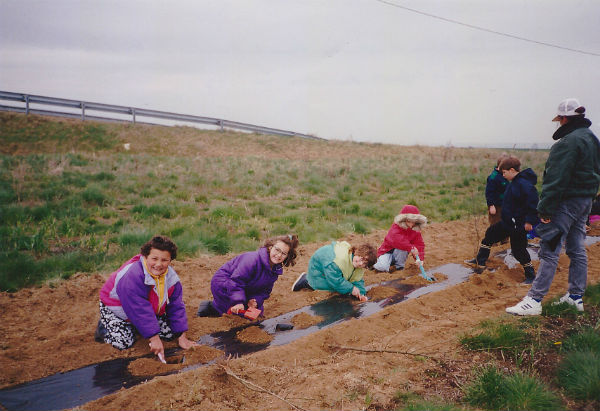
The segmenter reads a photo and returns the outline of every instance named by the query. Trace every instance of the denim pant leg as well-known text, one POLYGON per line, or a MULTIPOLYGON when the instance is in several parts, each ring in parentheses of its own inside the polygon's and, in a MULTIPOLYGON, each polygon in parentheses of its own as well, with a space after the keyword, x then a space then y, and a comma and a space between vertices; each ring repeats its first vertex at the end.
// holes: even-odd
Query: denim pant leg
POLYGON ((546 295, 554 278, 563 242, 568 241, 567 247, 571 261, 569 269, 569 290, 574 294, 582 294, 587 280, 587 256, 584 244, 585 238, 585 222, 591 206, 591 198, 573 198, 562 201, 551 220, 562 229, 563 233, 559 244, 553 252, 546 241, 541 240, 539 253, 540 263, 536 277, 527 296, 540 300, 546 295))
POLYGON ((389 271, 390 266, 392 262, 392 255, 391 250, 390 252, 383 254, 378 257, 377 262, 373 265, 373 269, 378 271, 387 272, 389 271))
POLYGON ((588 207, 584 207, 584 212, 577 217, 567 235, 565 243, 565 250, 570 259, 569 272, 569 286, 568 290, 570 294, 583 295, 585 292, 587 280, 588 267, 587 252, 585 246, 585 241, 586 235, 585 226, 591 207, 591 200, 588 207))
POLYGON ((398 249, 393 249, 392 252, 392 263, 399 269, 404 268, 408 253, 407 251, 398 249))

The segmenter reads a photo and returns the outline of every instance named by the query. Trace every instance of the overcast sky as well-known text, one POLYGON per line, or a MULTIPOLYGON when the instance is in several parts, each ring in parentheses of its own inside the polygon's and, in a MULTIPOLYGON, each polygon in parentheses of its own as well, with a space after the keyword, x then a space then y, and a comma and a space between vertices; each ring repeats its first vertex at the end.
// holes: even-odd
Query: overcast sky
POLYGON ((219 118, 313 134, 322 138, 400 144, 521 147, 549 147, 555 127, 551 120, 561 99, 577 96, 593 123, 592 129, 598 136, 600 117, 600 0, 327 0, 311 1, 277 0, 110 1, 66 0, 0 0, 0 90, 137 107, 219 118), (466 25, 481 27, 489 31, 478 30, 466 25))

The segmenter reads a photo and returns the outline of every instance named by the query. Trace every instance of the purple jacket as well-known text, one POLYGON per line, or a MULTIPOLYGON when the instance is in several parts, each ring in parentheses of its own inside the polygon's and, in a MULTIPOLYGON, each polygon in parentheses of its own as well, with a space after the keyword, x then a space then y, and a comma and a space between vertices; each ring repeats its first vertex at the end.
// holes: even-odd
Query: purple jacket
POLYGON ((222 314, 227 312, 229 308, 242 302, 247 308, 247 302, 251 299, 255 299, 259 309, 263 312, 263 302, 270 297, 274 283, 283 272, 282 264, 277 264, 271 268, 269 252, 265 246, 256 251, 243 253, 237 256, 223 265, 214 275, 211 281, 211 290, 214 298, 213 307, 222 314))
POLYGON ((182 287, 178 275, 170 265, 165 279, 165 293, 163 301, 158 302, 158 295, 155 281, 145 269, 142 263, 142 255, 137 255, 131 259, 110 276, 100 291, 100 299, 107 307, 121 319, 130 321, 144 338, 149 338, 159 333, 160 330, 157 317, 166 314, 168 323, 173 333, 180 333, 188 330, 186 311, 182 296, 182 287))

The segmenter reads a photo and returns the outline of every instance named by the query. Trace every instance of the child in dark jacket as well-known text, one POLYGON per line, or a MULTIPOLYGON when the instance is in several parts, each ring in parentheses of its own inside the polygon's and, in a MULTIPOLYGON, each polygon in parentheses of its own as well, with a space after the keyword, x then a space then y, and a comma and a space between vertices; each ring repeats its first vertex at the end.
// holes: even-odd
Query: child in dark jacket
POLYGON ((488 177, 486 183, 485 196, 488 209, 488 220, 490 226, 501 220, 501 214, 502 204, 506 188, 509 183, 504 177, 499 169, 499 165, 504 159, 508 158, 508 154, 504 153, 498 157, 496 166, 488 177))
POLYGON ((502 205, 501 220, 488 228, 482 241, 476 258, 466 262, 484 266, 489 256, 492 245, 508 236, 511 244, 512 253, 519 263, 524 267, 525 275, 525 283, 531 284, 536 275, 531 263, 531 259, 527 249, 527 234, 539 221, 537 214, 538 193, 536 187, 537 177, 534 171, 530 168, 520 171, 520 162, 518 158, 511 156, 501 162, 499 168, 505 178, 510 182, 505 191, 502 205))
POLYGON ((416 259, 419 255, 421 263, 425 260, 425 246, 420 230, 426 226, 427 222, 427 218, 421 214, 418 208, 413 205, 405 205, 396 217, 377 253, 378 257, 377 262, 373 267, 375 270, 383 272, 393 272, 397 269, 403 269, 408 255, 410 254, 416 259))
POLYGON ((201 301, 197 314, 201 317, 220 316, 225 313, 238 314, 250 308, 260 310, 261 314, 264 314, 263 304, 265 300, 269 298, 274 284, 283 272, 283 267, 294 266, 297 254, 296 249, 299 243, 297 235, 285 235, 265 240, 263 247, 256 251, 244 253, 235 257, 223 265, 214 275, 211 281, 211 291, 213 295, 213 301, 201 301))

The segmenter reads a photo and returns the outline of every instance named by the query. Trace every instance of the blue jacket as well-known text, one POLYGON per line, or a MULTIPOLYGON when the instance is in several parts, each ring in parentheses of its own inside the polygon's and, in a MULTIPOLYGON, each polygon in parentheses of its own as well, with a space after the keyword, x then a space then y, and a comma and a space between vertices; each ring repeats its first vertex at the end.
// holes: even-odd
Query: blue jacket
POLYGON ((222 314, 226 312, 233 306, 241 303, 246 306, 250 299, 256 299, 258 309, 263 310, 263 302, 270 297, 274 283, 283 272, 281 263, 271 267, 269 252, 265 246, 256 251, 243 253, 237 256, 223 265, 214 275, 211 281, 211 290, 214 299, 213 304, 214 308, 222 314))
POLYGON ((502 206, 503 199, 506 188, 509 182, 503 176, 495 167, 491 174, 488 176, 486 185, 485 194, 487 204, 488 208, 492 205, 497 206, 502 206))
POLYGON ((535 226, 539 221, 537 214, 538 194, 535 184, 537 183, 537 176, 531 168, 527 168, 517 174, 507 187, 504 196, 501 215, 503 224, 511 230, 524 230, 524 224, 529 223, 535 226))

